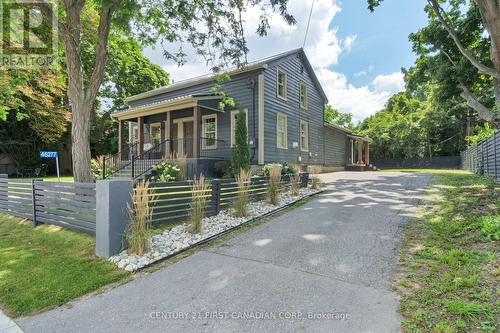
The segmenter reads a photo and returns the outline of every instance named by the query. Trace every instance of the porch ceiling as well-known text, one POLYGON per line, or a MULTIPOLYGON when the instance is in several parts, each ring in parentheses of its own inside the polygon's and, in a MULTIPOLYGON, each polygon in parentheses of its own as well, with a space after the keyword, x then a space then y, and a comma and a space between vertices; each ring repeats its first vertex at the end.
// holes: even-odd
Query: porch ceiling
MULTIPOLYGON (((222 99, 222 96, 214 95, 187 95, 165 100, 127 109, 113 113, 111 117, 116 120, 127 120, 136 118, 140 116, 144 116, 173 111, 199 106, 206 108, 211 108, 207 106, 206 101, 217 100, 222 99), (204 101, 206 103, 199 103, 204 101)), ((221 111, 223 110, 213 109, 216 111, 221 111)))

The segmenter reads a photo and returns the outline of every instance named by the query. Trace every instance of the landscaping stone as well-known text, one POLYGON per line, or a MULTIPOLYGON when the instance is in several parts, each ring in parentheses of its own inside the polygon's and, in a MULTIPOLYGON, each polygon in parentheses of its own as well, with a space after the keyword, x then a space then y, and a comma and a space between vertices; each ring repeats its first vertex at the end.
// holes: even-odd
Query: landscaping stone
POLYGON ((312 194, 316 193, 320 191, 307 188, 301 188, 299 196, 292 196, 288 193, 281 193, 279 199, 279 204, 276 206, 272 205, 266 201, 253 202, 249 204, 248 216, 243 218, 234 217, 232 208, 221 211, 218 215, 203 218, 203 229, 201 233, 197 234, 193 234, 188 231, 188 223, 183 223, 150 238, 150 250, 142 256, 130 254, 125 250, 118 254, 109 258, 109 261, 115 263, 119 268, 128 271, 135 271, 152 263, 187 248, 192 245, 253 219, 292 203, 312 194))

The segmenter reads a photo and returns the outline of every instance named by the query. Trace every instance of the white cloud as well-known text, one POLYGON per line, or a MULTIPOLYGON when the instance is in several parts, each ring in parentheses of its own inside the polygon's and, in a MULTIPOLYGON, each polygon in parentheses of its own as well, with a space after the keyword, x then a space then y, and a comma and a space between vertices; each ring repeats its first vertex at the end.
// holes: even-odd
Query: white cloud
POLYGON ((353 35, 347 36, 343 41, 343 48, 345 52, 350 52, 357 38, 357 35, 355 34, 353 35))
MULTIPOLYGON (((337 34, 339 27, 331 26, 332 20, 341 9, 336 0, 316 0, 314 6, 305 47, 306 52, 322 84, 331 104, 344 112, 351 112, 356 120, 361 120, 382 108, 387 99, 395 92, 402 89, 402 75, 398 73, 377 76, 370 86, 356 87, 349 83, 347 78, 344 74, 332 71, 330 67, 338 63, 339 55, 343 52, 348 52, 356 46, 357 34, 350 34, 342 40, 338 38, 337 34)), ((270 16, 271 27, 266 37, 259 37, 256 32, 261 12, 259 8, 251 8, 243 15, 245 32, 250 53, 247 58, 252 61, 297 48, 303 45, 312 0, 289 0, 288 7, 290 13, 297 19, 297 25, 289 26, 277 13, 270 16)), ((209 72, 209 68, 202 59, 196 56, 193 51, 188 48, 183 49, 188 55, 187 64, 181 67, 171 62, 166 62, 162 55, 160 47, 156 51, 149 49, 145 52, 154 62, 161 64, 164 68, 176 82, 209 72)), ((355 76, 368 75, 373 69, 373 65, 355 74, 355 76)))
POLYGON ((400 72, 396 72, 388 75, 379 75, 373 80, 372 84, 376 92, 390 92, 395 93, 404 90, 404 75, 400 72))
MULTIPOLYGON (((344 112, 351 112, 355 121, 360 121, 373 114, 383 108, 388 98, 398 91, 403 89, 395 90, 396 85, 390 86, 391 90, 371 90, 368 86, 356 87, 349 83, 347 78, 344 74, 335 72, 324 68, 318 70, 317 74, 329 99, 329 103, 334 107, 344 112)), ((386 82, 379 77, 397 77, 398 72, 385 76, 378 76, 377 82, 373 81, 372 85, 380 88, 386 82)))

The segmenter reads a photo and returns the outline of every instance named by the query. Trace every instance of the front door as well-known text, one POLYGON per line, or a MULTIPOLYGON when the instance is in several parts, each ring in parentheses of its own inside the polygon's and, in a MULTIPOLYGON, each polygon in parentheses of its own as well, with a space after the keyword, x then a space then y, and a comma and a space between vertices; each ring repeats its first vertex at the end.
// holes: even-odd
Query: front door
POLYGON ((173 152, 181 155, 186 154, 188 158, 193 156, 193 120, 179 120, 175 122, 172 130, 173 144, 172 150, 173 152))
POLYGON ((188 122, 183 122, 184 146, 184 152, 189 158, 193 157, 193 129, 194 129, 193 125, 193 121, 186 121, 188 122))

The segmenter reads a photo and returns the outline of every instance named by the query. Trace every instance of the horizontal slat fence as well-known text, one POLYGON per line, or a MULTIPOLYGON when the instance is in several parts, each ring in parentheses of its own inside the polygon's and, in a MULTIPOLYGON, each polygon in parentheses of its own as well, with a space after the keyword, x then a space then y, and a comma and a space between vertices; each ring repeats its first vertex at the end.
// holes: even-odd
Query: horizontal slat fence
POLYGON ((16 216, 27 219, 32 219, 33 215, 33 182, 29 179, 9 179, 3 176, 0 180, 0 211, 16 216))
POLYGON ((36 179, 10 179, 3 175, 0 178, 0 212, 31 220, 35 226, 39 223, 51 224, 90 234, 95 236, 96 224, 96 202, 95 183, 44 182, 36 179))
POLYGON ((494 135, 472 146, 461 154, 462 158, 462 168, 477 173, 484 174, 500 181, 500 131, 494 135))
MULTIPOLYGON (((162 183, 150 182, 150 197, 154 198, 152 214, 152 223, 165 223, 182 221, 188 219, 191 213, 191 206, 193 181, 185 181, 181 182, 174 182, 162 183)), ((206 196, 207 200, 206 216, 210 216, 217 215, 220 210, 230 208, 238 196, 239 191, 237 183, 235 179, 215 179, 210 182, 210 186, 206 196)), ((252 177, 249 187, 249 192, 252 200, 262 200, 267 196, 268 177, 252 177)), ((283 176, 280 184, 281 190, 286 190, 290 183, 289 176, 283 176)), ((304 173, 300 175, 301 179, 301 187, 307 187, 308 174, 304 173)))
POLYGON ((36 222, 51 224, 95 235, 96 217, 96 206, 95 183, 80 183, 58 182, 38 182, 34 182, 35 194, 35 212, 36 222))

